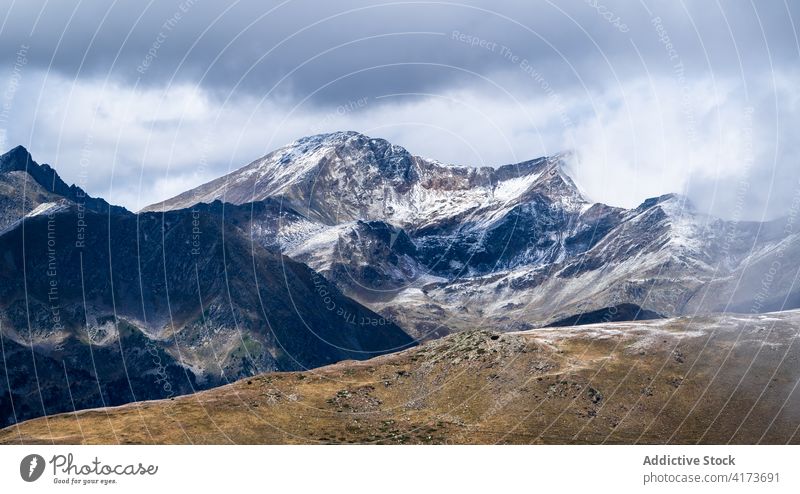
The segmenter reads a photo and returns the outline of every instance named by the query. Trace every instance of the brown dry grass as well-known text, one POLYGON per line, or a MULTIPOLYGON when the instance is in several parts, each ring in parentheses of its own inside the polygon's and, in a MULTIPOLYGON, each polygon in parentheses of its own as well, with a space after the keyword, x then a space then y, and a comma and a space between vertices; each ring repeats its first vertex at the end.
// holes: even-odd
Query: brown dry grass
POLYGON ((500 335, 487 332, 460 333, 408 351, 363 362, 346 362, 304 373, 279 373, 263 375, 190 396, 35 419, 0 431, 0 443, 125 444, 129 443, 300 444, 335 443, 419 444, 471 443, 799 443, 800 393, 795 386, 800 378, 796 312, 764 319, 724 317, 642 323, 628 323, 500 335))

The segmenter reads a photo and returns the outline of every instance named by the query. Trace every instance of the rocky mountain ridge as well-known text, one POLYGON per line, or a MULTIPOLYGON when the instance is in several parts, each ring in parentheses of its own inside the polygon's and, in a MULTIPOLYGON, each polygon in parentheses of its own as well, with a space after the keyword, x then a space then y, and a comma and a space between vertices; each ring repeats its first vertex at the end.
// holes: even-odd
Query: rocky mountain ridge
POLYGON ((792 281, 800 264, 798 233, 786 229, 786 218, 764 223, 726 221, 698 213, 686 198, 675 193, 649 199, 630 211, 589 201, 567 174, 563 154, 495 168, 450 166, 413 155, 401 147, 354 132, 339 132, 300 139, 226 176, 146 209, 163 211, 217 201, 236 216, 255 242, 274 247, 325 275, 348 294, 389 318, 403 314, 406 329, 422 339, 461 329, 485 327, 501 330, 534 328, 581 313, 629 303, 665 316, 732 310, 757 312, 800 306, 800 293, 792 281), (771 275, 769 265, 780 257, 788 268, 771 275), (772 278, 768 293, 758 293, 764 273, 772 278))
POLYGON ((46 164, 37 164, 29 153, 23 146, 18 146, 0 156, 0 232, 18 221, 26 214, 42 214, 45 210, 39 208, 45 205, 49 208, 68 203, 77 205, 86 210, 99 213, 124 214, 129 212, 121 207, 111 205, 103 199, 92 197, 76 185, 67 185, 53 168, 46 164))

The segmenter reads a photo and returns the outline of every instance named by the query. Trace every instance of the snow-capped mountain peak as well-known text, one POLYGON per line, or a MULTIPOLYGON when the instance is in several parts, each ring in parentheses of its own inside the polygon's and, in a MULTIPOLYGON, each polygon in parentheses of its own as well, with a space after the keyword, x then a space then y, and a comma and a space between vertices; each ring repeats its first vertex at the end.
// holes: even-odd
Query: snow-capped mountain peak
POLYGON ((480 211, 512 206, 529 201, 531 195, 546 196, 567 206, 581 208, 588 203, 564 170, 561 157, 541 158, 496 168, 454 166, 413 155, 402 147, 352 131, 346 131, 301 138, 232 173, 145 210, 181 209, 200 202, 211 203, 217 199, 234 205, 279 198, 285 205, 330 225, 357 220, 386 220, 404 227, 417 228, 480 211))

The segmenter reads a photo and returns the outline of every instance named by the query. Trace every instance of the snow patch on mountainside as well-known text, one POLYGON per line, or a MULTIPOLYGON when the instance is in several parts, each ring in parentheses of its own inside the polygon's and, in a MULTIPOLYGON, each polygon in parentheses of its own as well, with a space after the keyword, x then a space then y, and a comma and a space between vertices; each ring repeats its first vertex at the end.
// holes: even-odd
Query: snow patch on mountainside
POLYGON ((508 202, 517 198, 526 191, 534 184, 541 174, 538 173, 528 175, 514 178, 500 182, 494 189, 492 192, 495 200, 502 202, 508 202))
POLYGON ((33 217, 43 215, 48 215, 56 213, 65 210, 69 208, 69 204, 65 201, 61 201, 57 202, 49 202, 41 204, 35 208, 26 215, 28 217, 33 217))
POLYGON ((314 257, 331 259, 334 254, 334 250, 341 236, 352 229, 355 223, 353 222, 330 227, 323 227, 312 233, 308 237, 293 245, 287 245, 285 252, 291 257, 302 258, 306 255, 312 254, 314 257))

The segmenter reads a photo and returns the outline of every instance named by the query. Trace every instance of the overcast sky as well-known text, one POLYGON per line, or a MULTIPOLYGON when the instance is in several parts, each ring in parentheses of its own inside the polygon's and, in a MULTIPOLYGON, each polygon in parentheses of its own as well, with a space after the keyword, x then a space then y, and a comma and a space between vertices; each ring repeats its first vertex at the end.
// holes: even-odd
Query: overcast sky
POLYGON ((581 0, 554 2, 492 0, 479 2, 243 1, 226 5, 208 0, 39 2, 0 2, 0 144, 4 150, 22 143, 38 161, 52 163, 66 181, 134 210, 224 174, 301 136, 335 130, 356 130, 404 146, 412 153, 463 166, 498 165, 574 149, 571 172, 590 199, 631 208, 650 196, 676 191, 688 194, 700 210, 737 219, 770 218, 788 214, 792 201, 800 197, 800 104, 800 46, 795 26, 800 10, 799 2, 713 2, 581 0))

